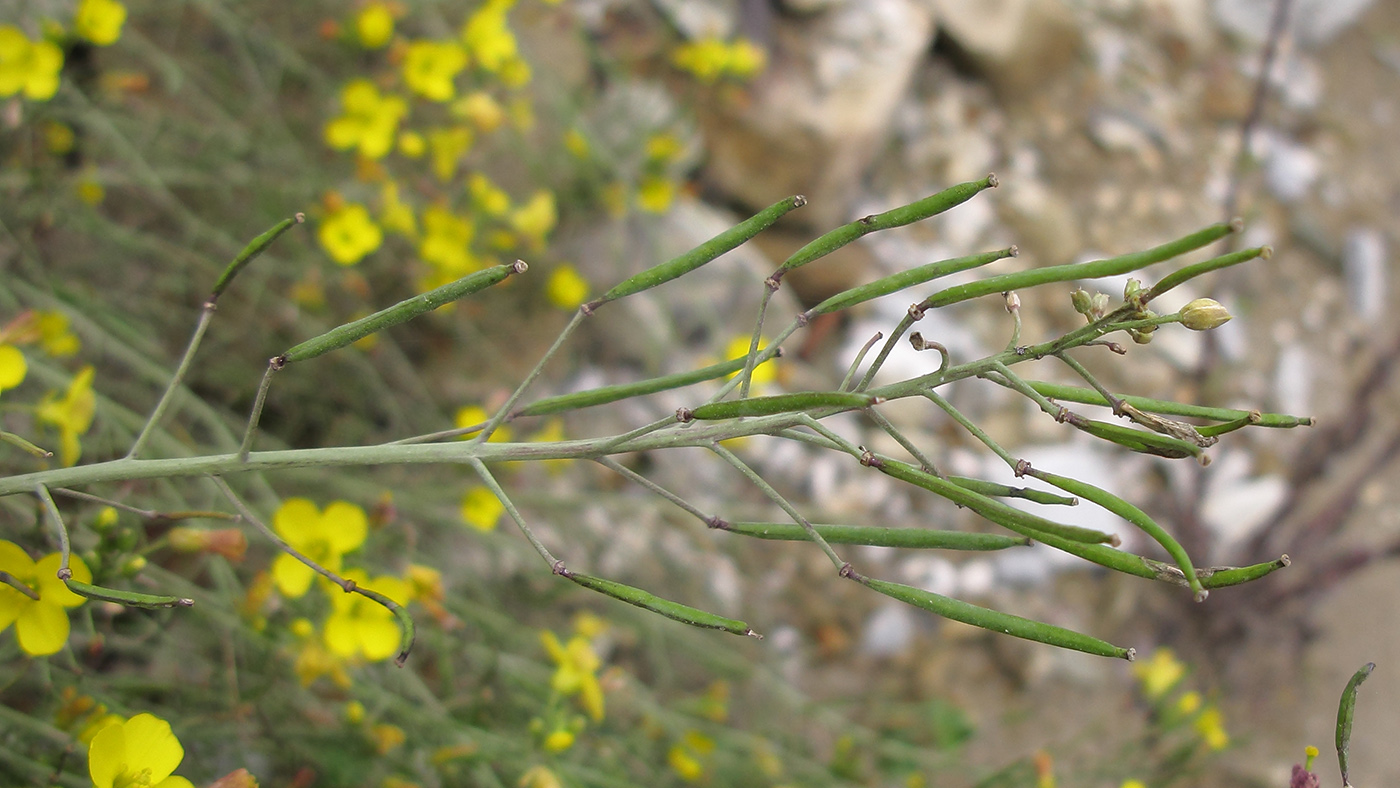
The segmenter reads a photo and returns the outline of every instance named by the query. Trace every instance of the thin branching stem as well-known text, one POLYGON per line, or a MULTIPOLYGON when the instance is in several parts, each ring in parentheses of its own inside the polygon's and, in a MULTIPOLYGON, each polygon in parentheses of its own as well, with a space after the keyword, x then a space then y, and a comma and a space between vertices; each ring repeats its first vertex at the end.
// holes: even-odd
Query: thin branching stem
POLYGON ((721 519, 715 515, 708 515, 688 501, 664 487, 627 467, 611 457, 600 457, 595 459, 596 462, 670 502, 713 528, 721 519))
POLYGON ((195 328, 184 354, 160 399, 137 436, 126 456, 130 458, 136 458, 146 445, 180 387, 216 311, 216 302, 209 300, 204 304, 195 328))
POLYGON ((875 343, 884 337, 882 332, 876 332, 862 347, 858 352, 848 369, 841 383, 838 387, 837 391, 847 391, 853 382, 862 362, 875 343))
POLYGON ((545 366, 558 351, 582 322, 588 313, 581 308, 573 317, 527 375, 472 441, 478 443, 485 443, 512 411, 515 405, 542 372, 545 366))
POLYGON ((469 463, 481 479, 483 483, 500 501, 514 522, 539 555, 545 560, 555 574, 562 574, 564 567, 563 562, 553 556, 540 539, 533 533, 522 515, 483 462, 473 458, 469 463))
POLYGON ((239 448, 238 454, 241 460, 246 461, 251 451, 260 418, 272 380, 273 375, 281 368, 278 359, 274 358, 270 362, 259 385, 247 426, 239 448))
POLYGON ((957 409, 945 398, 930 389, 923 392, 924 396, 940 408, 989 449, 1014 469, 1018 460, 957 409))
POLYGON ((737 470, 764 493, 768 498, 778 504, 794 521, 803 526, 810 540, 818 544, 839 571, 844 571, 847 565, 824 538, 817 532, 810 521, 748 465, 726 448, 716 443, 712 443, 709 448, 737 470))

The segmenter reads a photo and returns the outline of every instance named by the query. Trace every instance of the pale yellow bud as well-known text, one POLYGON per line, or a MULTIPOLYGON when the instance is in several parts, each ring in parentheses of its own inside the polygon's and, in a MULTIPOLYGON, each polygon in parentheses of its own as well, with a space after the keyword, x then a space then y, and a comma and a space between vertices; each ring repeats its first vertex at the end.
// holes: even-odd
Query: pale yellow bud
POLYGON ((1223 305, 1212 299, 1206 298, 1199 298, 1188 303, 1180 312, 1182 324, 1191 330, 1202 331, 1213 329, 1229 321, 1232 317, 1223 305))

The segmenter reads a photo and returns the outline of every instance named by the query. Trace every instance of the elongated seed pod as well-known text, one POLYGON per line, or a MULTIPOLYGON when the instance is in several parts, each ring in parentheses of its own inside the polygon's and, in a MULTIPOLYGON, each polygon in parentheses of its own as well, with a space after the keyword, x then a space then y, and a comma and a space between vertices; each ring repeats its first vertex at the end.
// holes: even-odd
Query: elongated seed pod
POLYGON ((803 392, 708 403, 693 409, 681 409, 677 416, 683 421, 696 420, 714 420, 767 415, 827 408, 863 408, 883 402, 882 398, 871 395, 843 392, 803 392))
POLYGON ((298 213, 293 217, 284 219, 262 234, 253 239, 225 268, 211 292, 209 300, 214 302, 225 291, 235 277, 245 266, 262 253, 283 233, 293 225, 304 222, 305 218, 304 214, 298 213))
MULTIPOLYGON (((1196 573, 1203 587, 1209 589, 1221 588, 1244 583, 1259 579, 1291 564, 1291 560, 1286 554, 1275 560, 1243 567, 1215 567, 1197 568, 1196 573)), ((1154 570, 1157 579, 1166 581, 1184 587, 1190 586, 1179 568, 1174 565, 1151 559, 1142 558, 1143 563, 1154 570)))
POLYGON ((873 590, 895 599, 924 609, 944 617, 981 628, 1025 639, 1095 655, 1130 660, 1135 658, 1135 649, 1118 647, 1097 638, 1053 625, 982 607, 910 586, 856 575, 855 579, 873 590))
MULTIPOLYGON (((1122 400, 1144 411, 1168 415, 1201 418, 1224 422, 1250 418, 1250 411, 1200 406, 1128 395, 1121 398, 1122 400)), ((1033 380, 1027 382, 1034 390, 1046 397, 1062 401, 1098 405, 1107 407, 1111 404, 1098 392, 1091 388, 1074 386, 1033 380)), ((1260 415, 1257 426, 1276 428, 1291 428, 1299 426, 1312 426, 1312 418, 1269 413, 1260 415)))
POLYGON ((1236 231, 1239 227, 1230 223, 1220 223, 1179 239, 1144 251, 1096 261, 1039 268, 993 277, 976 282, 951 287, 932 295, 920 304, 921 309, 931 309, 985 295, 1028 288, 1049 283, 1103 277, 1128 273, 1205 246, 1236 231))
POLYGON ((608 291, 600 297, 582 306, 585 312, 590 313, 601 305, 663 284, 679 277, 713 260, 737 247, 771 225, 788 212, 806 204, 806 198, 800 195, 795 195, 772 205, 756 215, 683 254, 631 276, 608 291))
POLYGON ((1159 525, 1137 507, 1113 494, 1086 482, 1027 467, 1024 473, 1047 482, 1071 494, 1091 501, 1135 525, 1165 549, 1175 562, 1185 578, 1197 601, 1204 601, 1207 595, 1189 556, 1183 547, 1159 525))
POLYGON ((112 589, 70 579, 63 580, 70 591, 86 598, 120 604, 125 606, 150 609, 193 606, 194 600, 170 595, 162 595, 112 589))
POLYGON ((761 638, 759 634, 753 631, 746 623, 714 614, 662 598, 643 590, 612 580, 565 571, 564 576, 577 584, 628 603, 651 611, 676 621, 698 627, 721 630, 735 634, 761 638))
POLYGON ((681 387, 722 377, 743 370, 747 356, 742 356, 735 359, 707 366, 700 369, 657 377, 634 383, 611 385, 583 391, 543 398, 520 408, 512 417, 546 415, 604 404, 681 387))
POLYGON ((1136 452, 1172 459, 1179 459, 1187 457, 1199 457, 1202 453, 1201 447, 1193 443, 1157 433, 1132 428, 1117 424, 1086 419, 1076 419, 1069 422, 1078 429, 1096 437, 1112 442, 1136 452))
POLYGON ((1011 486, 979 479, 956 476, 947 476, 948 480, 956 485, 989 497, 1004 497, 1017 498, 1048 505, 1064 505, 1073 506, 1078 504, 1077 499, 1060 495, 1047 491, 1011 486))
POLYGON ((1142 301, 1145 304, 1185 282, 1209 272, 1236 265, 1257 258, 1269 259, 1273 251, 1269 245, 1241 250, 1184 267, 1166 276, 1156 284, 1143 296, 1142 301))
POLYGON ((1042 537, 1051 536, 1068 541, 1089 544, 1116 543, 1116 536, 1101 531, 1058 523, 1018 509, 902 462, 882 458, 873 465, 883 472, 894 477, 927 489, 992 521, 1030 538, 1049 542, 1042 537))
POLYGON ((999 182, 993 173, 980 180, 959 184, 910 204, 878 214, 867 216, 832 230, 809 243, 790 256, 771 277, 774 282, 779 281, 788 272, 829 254, 871 232, 907 225, 946 211, 970 199, 983 190, 996 187, 999 182))
POLYGON ((511 264, 491 267, 400 302, 366 317, 344 324, 295 346, 277 358, 282 365, 307 360, 346 346, 362 338, 400 324, 454 301, 499 283, 512 274, 524 272, 528 268, 522 260, 511 264))
POLYGON ((1356 698, 1359 687, 1369 676, 1375 667, 1375 663, 1367 663, 1352 676, 1341 695, 1336 726, 1335 743, 1338 756, 1339 766, 1344 788, 1351 788, 1349 777, 1349 747, 1354 717, 1356 698))
MULTIPOLYGON (((915 528, 893 528, 845 525, 813 524, 818 533, 831 544, 856 544, 921 549, 944 549, 974 551, 989 551, 1029 545, 1031 540, 1025 537, 1012 537, 996 534, 960 532, 915 528)), ((721 530, 767 540, 798 541, 810 541, 810 537, 801 525, 793 523, 733 522, 720 526, 721 530)))
POLYGON ((1013 246, 1006 249, 931 263, 894 274, 842 292, 830 297, 804 313, 805 319, 846 309, 864 302, 955 273, 983 266, 1001 259, 1017 256, 1017 247, 1013 246))

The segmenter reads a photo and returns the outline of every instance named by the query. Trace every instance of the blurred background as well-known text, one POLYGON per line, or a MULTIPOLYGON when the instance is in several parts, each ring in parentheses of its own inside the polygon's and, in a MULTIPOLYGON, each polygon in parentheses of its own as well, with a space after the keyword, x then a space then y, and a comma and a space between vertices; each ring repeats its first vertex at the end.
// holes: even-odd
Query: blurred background
MULTIPOLYGON (((1209 295, 1235 316, 1216 332, 1158 331, 1151 344, 1083 360, 1117 392, 1316 417, 1317 427, 1229 435, 1205 467, 1110 451, 982 380, 955 383, 946 396, 1017 455, 1116 492, 1148 510, 1205 565, 1242 565, 1291 556, 1289 569, 1197 604, 1178 588, 1096 573, 1039 547, 966 560, 867 548, 854 559, 886 577, 1135 646, 1135 665, 1064 652, 945 622, 840 582, 819 550, 718 534, 604 468, 556 461, 496 469, 541 536, 570 565, 749 622, 764 641, 692 631, 553 579, 466 468, 294 469, 234 482, 265 519, 294 497, 360 506, 370 533, 353 566, 409 578, 422 633, 405 670, 372 658, 317 655, 314 622, 335 606, 271 591, 272 547, 178 549, 160 512, 229 509, 203 482, 128 483, 63 502, 79 547, 105 572, 200 599, 190 612, 82 607, 64 655, 32 660, 6 634, 0 698, 11 720, 0 771, 16 781, 86 784, 80 757, 64 759, 94 705, 166 717, 186 746, 184 773, 200 785, 243 765, 268 785, 727 785, 1282 786, 1310 743, 1326 784, 1337 694, 1362 663, 1379 664, 1359 700, 1351 773, 1360 785, 1400 782, 1393 753, 1400 570, 1400 410, 1392 264, 1400 174, 1392 127, 1400 113, 1400 4, 1359 0, 869 0, 604 0, 330 3, 4 0, 0 7, 0 320, 29 373, 3 396, 4 429, 67 448, 53 463, 122 457, 179 358, 214 279, 246 241, 299 210, 307 216, 241 275, 227 295, 149 456, 191 456, 235 449, 267 359, 310 336, 491 264, 526 259, 528 275, 278 376, 263 416, 259 448, 370 444, 477 423, 502 402, 585 299, 795 193, 809 202, 750 243, 687 278, 600 311, 546 369, 531 398, 695 368, 743 353, 766 277, 791 251, 835 226, 995 172, 1002 185, 931 221, 867 237, 789 278, 770 311, 770 327, 846 287, 935 260, 1019 245, 995 273, 1134 252, 1238 215, 1247 225, 1238 246, 1273 245, 1274 256, 1191 283, 1159 312, 1209 295), (91 365, 96 417, 76 426, 43 415, 91 365), (593 708, 558 678, 567 666, 599 683, 608 709, 593 708), (541 643, 553 631, 575 657, 541 643)), ((809 448, 756 437, 739 448, 747 461, 822 522, 976 528, 976 517, 809 448)), ((832 389, 873 333, 891 330, 917 296, 897 294, 799 333, 762 381, 763 391, 832 389)), ((626 458, 629 466, 729 519, 785 519, 732 469, 679 450, 626 458)), ((508 425, 511 440, 554 440, 622 432, 709 397, 704 387, 508 425)), ((993 456, 927 403, 896 402, 884 413, 952 472, 1013 481, 993 456)), ((918 328, 962 361, 1000 350, 1010 327, 999 297, 931 313, 918 328)), ((1066 284, 1020 293, 1027 339, 1051 338, 1078 325, 1066 284)), ((0 499, 5 537, 47 551, 31 500, 0 499)), ((1129 548, 1147 550, 1117 518, 1081 505, 1065 521, 1121 533, 1129 548)), ((936 365, 905 347, 876 379, 894 382, 936 365)), ((853 417, 832 429, 882 451, 888 438, 853 417)), ((7 474, 42 465, 7 446, 7 474)), ((1082 284, 1118 298, 1125 279, 1082 284)), ((1036 376, 1072 382, 1046 361, 1036 376)))

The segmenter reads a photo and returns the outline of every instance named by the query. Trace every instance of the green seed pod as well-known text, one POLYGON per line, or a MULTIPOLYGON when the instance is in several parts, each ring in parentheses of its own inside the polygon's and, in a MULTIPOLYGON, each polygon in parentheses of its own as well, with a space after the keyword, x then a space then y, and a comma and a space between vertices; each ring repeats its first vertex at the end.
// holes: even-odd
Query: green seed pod
POLYGON ((776 283, 788 272, 829 254, 871 232, 907 225, 946 211, 966 201, 987 188, 995 188, 998 184, 997 176, 991 174, 978 181, 960 184, 910 204, 882 213, 864 217, 827 233, 809 243, 790 256, 771 277, 776 283))
POLYGON ((842 292, 827 299, 803 314, 802 319, 809 320, 813 317, 846 309, 861 303, 948 275, 978 267, 1019 254, 1016 246, 987 253, 931 263, 901 272, 842 292))
POLYGON ((1202 454, 1202 447, 1197 444, 1166 435, 1132 428, 1112 423, 1080 418, 1070 418, 1067 422, 1084 432, 1099 438, 1110 441, 1136 452, 1172 459, 1191 457, 1199 458, 1202 454))
POLYGON ((924 609, 944 617, 981 628, 1021 638, 1090 654, 1132 661, 1135 657, 1135 649, 1118 647, 1097 638, 1060 627, 985 608, 906 585, 855 575, 854 579, 873 590, 895 599, 924 609))
POLYGON ((1206 298, 1198 298, 1185 305, 1180 312, 1182 325, 1191 330, 1198 331, 1204 331, 1216 328, 1233 318, 1225 307, 1212 299, 1206 298))
POLYGON ((746 355, 734 359, 691 371, 662 376, 634 383, 614 385, 540 399, 516 411, 511 417, 546 415, 619 401, 625 399, 677 388, 722 377, 745 369, 746 355))
MULTIPOLYGON (((1291 564, 1291 560, 1286 554, 1276 560, 1243 567, 1217 567, 1199 568, 1195 571, 1202 585, 1207 590, 1237 585, 1259 579, 1291 564)), ((1179 568, 1174 565, 1143 557, 1142 561, 1156 573, 1156 579, 1189 588, 1189 584, 1179 568)))
POLYGON ((1206 600, 1207 592, 1203 587, 1189 556, 1181 545, 1159 525, 1138 508, 1117 496, 1088 483, 1031 468, 1024 468, 1023 473, 1047 482, 1071 494, 1088 500, 1127 520, 1161 545, 1176 563, 1198 602, 1206 600))
POLYGON ((1075 506, 1078 502, 1076 498, 1057 495, 1047 491, 1016 487, 983 480, 950 475, 947 479, 958 486, 990 497, 1006 497, 1023 499, 1042 504, 1075 506))
MULTIPOLYGON (((1312 418, 1275 414, 1262 414, 1255 412, 1195 405, 1128 395, 1121 399, 1144 411, 1177 416, 1200 418, 1223 422, 1236 422, 1242 419, 1262 427, 1279 428, 1291 428, 1299 426, 1312 426, 1312 418)), ((1029 385, 1042 396, 1060 401, 1090 404, 1107 407, 1111 404, 1098 392, 1091 388, 1039 381, 1028 381, 1029 385)), ((1198 428, 1202 435, 1219 434, 1214 427, 1198 428)))
POLYGON ((305 215, 297 212, 294 217, 284 219, 269 230, 253 239, 227 266, 217 281, 208 300, 215 302, 231 283, 234 278, 245 266, 262 253, 283 233, 295 224, 304 223, 305 215))
POLYGON ((564 570, 560 573, 568 579, 582 586, 680 622, 701 628, 718 629, 735 634, 758 638, 763 637, 755 632, 744 622, 724 617, 661 598, 643 590, 614 581, 564 570))
POLYGON ((866 394, 839 392, 803 392, 708 403, 693 409, 682 408, 677 414, 678 420, 684 422, 692 420, 714 420, 767 415, 829 408, 850 409, 864 408, 884 402, 883 398, 866 394))
MULTIPOLYGON (((945 531, 916 528, 895 528, 843 525, 813 524, 816 530, 827 542, 835 544, 855 544, 918 549, 944 549, 974 551, 1000 550, 1012 547, 1030 545, 1031 539, 1024 537, 1011 537, 995 534, 945 531)), ((810 537, 801 525, 793 523, 738 522, 722 524, 718 529, 759 539, 789 541, 810 541, 810 537)))
POLYGON ((1257 258, 1268 259, 1272 254, 1272 247, 1262 246, 1231 253, 1185 267, 1163 278, 1146 293, 1141 301, 1145 304, 1185 282, 1209 272, 1239 264, 1257 258))
POLYGON ((774 204, 753 217, 730 229, 723 232, 688 252, 632 276, 617 285, 600 297, 582 306, 585 313, 590 313, 601 305, 663 284, 679 277, 713 260, 737 247, 771 225, 788 212, 806 204, 806 199, 798 194, 774 204))
POLYGON ((512 264, 491 267, 413 297, 361 319, 337 327, 328 332, 298 344, 274 360, 274 367, 279 368, 289 363, 307 360, 346 346, 362 338, 405 322, 449 303, 497 284, 513 274, 524 272, 528 268, 522 260, 512 264))
POLYGON ((1351 788, 1349 777, 1349 746, 1354 718, 1356 698, 1360 684, 1364 682, 1374 670, 1376 663, 1367 663, 1352 676, 1341 695, 1336 725, 1335 744, 1338 755, 1339 768, 1343 781, 1343 788, 1351 788))
POLYGON ((163 595, 117 590, 84 583, 70 578, 63 581, 69 590, 78 595, 86 598, 120 604, 125 606, 152 609, 156 608, 187 607, 193 606, 194 600, 167 595, 163 595))

